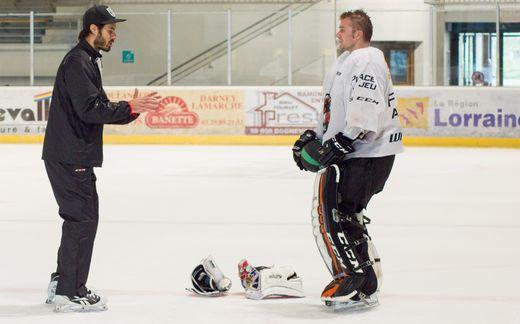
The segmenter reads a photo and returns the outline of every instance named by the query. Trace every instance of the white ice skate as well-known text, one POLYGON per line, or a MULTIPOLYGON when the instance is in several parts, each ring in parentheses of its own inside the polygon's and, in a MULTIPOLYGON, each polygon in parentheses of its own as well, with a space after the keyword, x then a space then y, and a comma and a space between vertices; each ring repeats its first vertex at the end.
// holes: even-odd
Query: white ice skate
POLYGON ((355 311, 367 309, 378 306, 379 304, 377 293, 372 294, 371 296, 367 296, 361 293, 356 297, 358 298, 351 299, 347 301, 340 301, 328 300, 324 302, 326 307, 334 311, 355 311))
POLYGON ((107 304, 106 298, 96 294, 90 292, 84 297, 80 297, 76 296, 71 298, 61 295, 56 295, 54 301, 55 308, 55 312, 95 312, 104 311, 108 309, 106 304, 107 304))

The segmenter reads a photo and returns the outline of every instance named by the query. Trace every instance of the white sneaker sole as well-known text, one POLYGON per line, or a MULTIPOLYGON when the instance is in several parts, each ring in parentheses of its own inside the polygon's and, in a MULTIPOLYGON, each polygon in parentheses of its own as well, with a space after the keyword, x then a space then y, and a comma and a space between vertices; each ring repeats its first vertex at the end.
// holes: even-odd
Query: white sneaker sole
POLYGON ((82 305, 74 303, 65 298, 60 296, 56 296, 54 303, 55 307, 53 311, 62 313, 77 312, 99 312, 109 310, 106 304, 106 300, 103 296, 99 302, 93 305, 82 305))

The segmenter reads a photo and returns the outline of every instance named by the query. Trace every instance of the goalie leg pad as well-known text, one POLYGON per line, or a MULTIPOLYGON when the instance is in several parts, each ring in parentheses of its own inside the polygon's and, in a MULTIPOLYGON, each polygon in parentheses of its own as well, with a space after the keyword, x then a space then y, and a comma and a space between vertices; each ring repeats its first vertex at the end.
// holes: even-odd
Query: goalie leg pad
POLYGON ((329 270, 334 278, 338 278, 350 273, 360 272, 358 260, 352 250, 353 243, 361 244, 358 242, 349 242, 348 237, 344 232, 342 223, 340 221, 341 214, 338 210, 338 186, 340 177, 339 168, 334 164, 318 174, 315 186, 315 193, 313 201, 312 219, 313 227, 313 233, 315 237, 318 248, 329 270))
POLYGON ((370 219, 364 216, 364 210, 359 213, 343 214, 337 211, 335 220, 339 223, 343 231, 344 236, 349 244, 345 247, 352 252, 348 254, 353 257, 351 260, 357 273, 362 273, 365 278, 363 285, 357 290, 368 296, 378 291, 382 282, 382 271, 380 259, 376 249, 367 230, 366 225, 370 223, 370 219))
POLYGON ((333 237, 333 233, 338 231, 338 227, 336 223, 332 221, 332 212, 337 206, 337 189, 339 174, 335 168, 331 166, 319 172, 316 177, 314 188, 313 204, 311 213, 312 219, 313 231, 318 249, 329 271, 334 278, 338 278, 344 276, 346 268, 339 250, 337 248, 335 236, 333 237))
MULTIPOLYGON (((312 217, 313 231, 319 251, 323 258, 327 267, 335 280, 347 276, 363 276, 365 280, 353 280, 360 285, 356 288, 349 279, 349 289, 354 289, 369 295, 377 291, 380 284, 378 277, 381 273, 380 268, 379 258, 366 229, 365 223, 367 219, 362 213, 351 213, 347 214, 340 211, 338 188, 340 184, 340 170, 335 164, 317 174, 314 190, 312 217)), ((328 289, 328 297, 336 297, 330 294, 330 289, 325 288, 324 294, 328 289)), ((353 292, 341 292, 349 295, 353 292)), ((329 286, 334 284, 334 280, 329 286)))

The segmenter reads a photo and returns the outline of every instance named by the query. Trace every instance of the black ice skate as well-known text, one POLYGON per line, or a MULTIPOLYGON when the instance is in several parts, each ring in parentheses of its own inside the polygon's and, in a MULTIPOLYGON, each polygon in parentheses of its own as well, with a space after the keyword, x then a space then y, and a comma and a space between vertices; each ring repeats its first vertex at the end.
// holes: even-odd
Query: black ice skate
POLYGON ((357 294, 357 289, 364 283, 365 279, 363 275, 355 274, 349 274, 336 279, 335 279, 326 286, 322 293, 321 298, 322 302, 346 302, 348 301, 357 294))
POLYGON ((87 295, 83 297, 76 296, 72 297, 61 295, 56 295, 54 303, 56 312, 93 312, 104 311, 108 309, 106 303, 106 298, 103 297, 90 291, 88 291, 87 295))
POLYGON ((47 294, 47 298, 45 302, 46 304, 50 304, 54 303, 55 296, 59 275, 58 273, 52 273, 51 275, 51 279, 48 286, 47 294))

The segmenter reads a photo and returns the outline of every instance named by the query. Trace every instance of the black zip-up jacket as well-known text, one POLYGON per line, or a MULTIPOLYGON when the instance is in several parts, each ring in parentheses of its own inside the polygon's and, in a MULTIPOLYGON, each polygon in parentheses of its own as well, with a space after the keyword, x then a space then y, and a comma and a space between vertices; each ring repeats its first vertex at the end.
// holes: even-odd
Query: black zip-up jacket
POLYGON ((54 86, 48 121, 44 141, 42 159, 52 161, 83 166, 101 167, 103 159, 102 140, 103 130, 103 124, 128 124, 137 118, 139 114, 134 114, 127 101, 110 102, 102 86, 101 74, 96 60, 101 58, 100 54, 96 51, 83 39, 78 44, 65 56, 58 69, 54 86))

